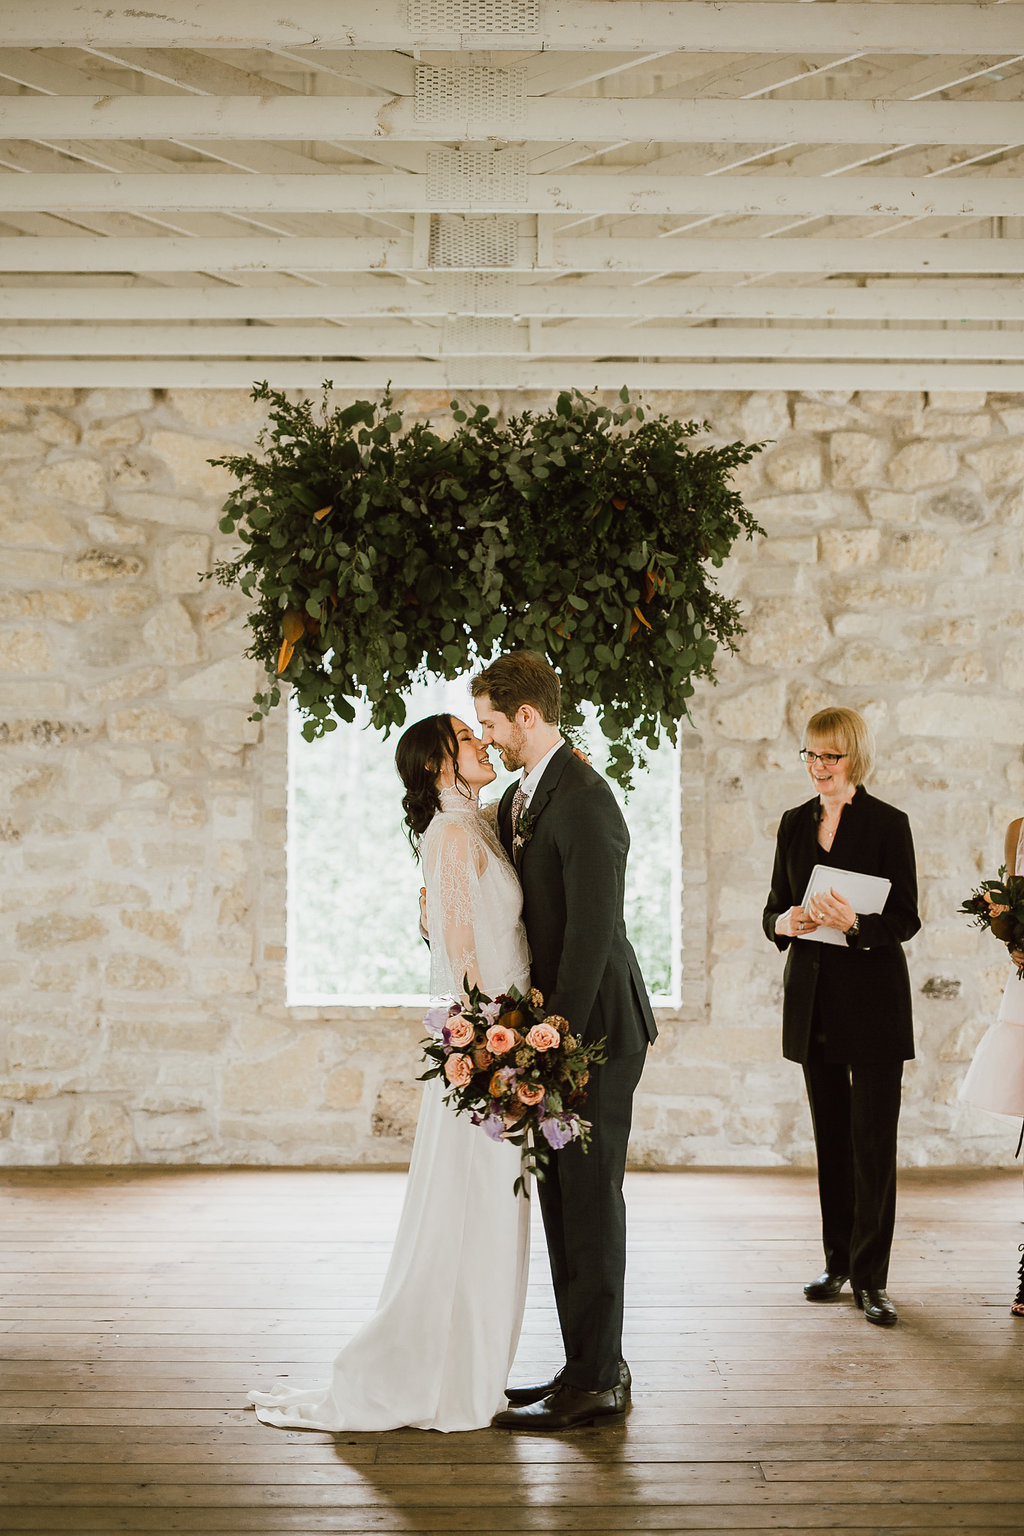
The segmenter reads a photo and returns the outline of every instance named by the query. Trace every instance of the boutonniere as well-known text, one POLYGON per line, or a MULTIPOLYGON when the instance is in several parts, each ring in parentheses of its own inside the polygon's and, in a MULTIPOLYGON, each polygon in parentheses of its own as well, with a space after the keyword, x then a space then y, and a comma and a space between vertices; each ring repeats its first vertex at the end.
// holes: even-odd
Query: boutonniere
POLYGON ((513 838, 513 845, 514 851, 522 851, 533 835, 534 823, 529 808, 525 807, 520 814, 513 838))

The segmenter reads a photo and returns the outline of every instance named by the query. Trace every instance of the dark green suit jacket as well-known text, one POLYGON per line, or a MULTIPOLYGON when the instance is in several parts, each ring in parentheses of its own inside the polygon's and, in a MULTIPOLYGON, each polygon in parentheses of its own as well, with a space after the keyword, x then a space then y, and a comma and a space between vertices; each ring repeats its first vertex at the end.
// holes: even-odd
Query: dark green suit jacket
MULTIPOLYGON (((629 845, 628 829, 606 780, 563 744, 550 761, 529 804, 529 836, 520 856, 518 869, 523 890, 523 917, 532 957, 531 977, 543 994, 547 1011, 567 1018, 574 1033, 588 1041, 606 1038, 609 1059, 640 1051, 657 1037, 657 1028, 636 956, 627 938, 623 915, 624 876, 629 845)), ((499 805, 498 826, 503 845, 512 858, 511 802, 516 785, 508 787, 499 805)))

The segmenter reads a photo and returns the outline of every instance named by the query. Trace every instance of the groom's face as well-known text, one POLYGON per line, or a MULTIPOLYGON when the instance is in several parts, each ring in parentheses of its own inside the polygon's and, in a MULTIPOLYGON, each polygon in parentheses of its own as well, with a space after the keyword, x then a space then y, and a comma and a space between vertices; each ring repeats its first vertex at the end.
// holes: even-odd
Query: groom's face
POLYGON ((506 769, 512 772, 524 767, 527 736, 523 726, 495 709, 487 695, 480 695, 474 700, 477 717, 481 727, 481 736, 484 746, 497 748, 506 769))

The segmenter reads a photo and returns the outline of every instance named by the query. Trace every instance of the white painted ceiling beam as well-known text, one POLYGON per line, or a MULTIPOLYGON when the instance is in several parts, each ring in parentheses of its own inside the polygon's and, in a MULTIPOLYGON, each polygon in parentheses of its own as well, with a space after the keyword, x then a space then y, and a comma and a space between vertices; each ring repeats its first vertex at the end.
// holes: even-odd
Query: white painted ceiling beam
MULTIPOLYGON (((778 358, 834 359, 838 355, 859 359, 1024 361, 1024 331, 883 329, 847 331, 775 327, 737 328, 722 326, 643 329, 633 327, 507 326, 503 332, 486 324, 488 357, 641 358, 673 359, 778 358)), ((35 356, 102 357, 304 358, 328 360, 353 357, 432 358, 478 354, 475 347, 448 346, 443 327, 406 324, 387 326, 132 326, 0 326, 0 356, 23 358, 35 356)))
POLYGON ((284 8, 275 0, 248 0, 244 6, 216 6, 205 0, 162 0, 158 8, 99 0, 48 0, 41 4, 11 7, 3 22, 8 45, 29 48, 51 45, 55 37, 74 47, 316 48, 405 49, 549 49, 643 51, 656 48, 735 53, 738 43, 748 52, 833 52, 854 49, 874 53, 970 53, 1013 50, 1022 28, 1020 4, 854 4, 750 3, 716 0, 614 0, 540 0, 537 31, 474 32, 472 6, 452 7, 457 27, 446 33, 410 30, 405 0, 377 0, 360 6, 339 4, 337 0, 303 0, 284 8))
MULTIPOLYGON (((655 285, 518 283, 510 280, 506 287, 487 293, 488 312, 499 316, 550 319, 729 319, 876 322, 968 321, 983 322, 1020 321, 1022 308, 1019 285, 968 286, 950 281, 927 285, 877 282, 869 287, 702 287, 663 282, 655 285)), ((60 287, 38 285, 0 288, 0 320, 129 321, 443 317, 458 311, 460 302, 454 288, 430 273, 425 282, 405 283, 399 280, 352 281, 341 286, 234 288, 210 285, 172 289, 116 286, 60 287)))
POLYGON ((220 139, 276 141, 494 139, 522 142, 591 140, 678 143, 732 142, 803 143, 1015 145, 1024 141, 1020 102, 970 102, 810 100, 669 100, 574 98, 529 98, 521 121, 458 117, 430 122, 418 120, 416 102, 412 98, 318 97, 293 94, 268 98, 241 96, 0 96, 0 137, 51 141, 73 139, 181 140, 192 143, 220 139))
POLYGON ((392 358, 376 363, 345 363, 329 368, 324 363, 267 361, 254 371, 252 363, 175 359, 0 360, 0 388, 135 387, 249 389, 257 373, 275 388, 318 391, 326 376, 339 392, 381 391, 390 383, 396 389, 472 391, 515 387, 558 390, 570 382, 582 389, 681 390, 985 390, 1003 393, 1024 392, 1024 363, 812 361, 807 360, 652 363, 638 361, 574 364, 568 380, 565 361, 458 358, 442 362, 410 361, 397 368, 392 358))
MULTIPOLYGON (((529 177, 526 201, 514 206, 526 212, 559 214, 681 215, 685 214, 946 217, 1024 217, 1024 178, 999 176, 948 179, 888 176, 839 178, 751 175, 722 177, 570 174, 558 177, 529 177)), ((435 212, 464 204, 442 204, 428 195, 427 177, 400 174, 272 175, 171 173, 150 175, 52 174, 0 177, 0 211, 165 211, 377 213, 382 212, 435 212)), ((510 203, 472 201, 473 213, 509 211, 510 203)))
MULTIPOLYGON (((519 236, 516 262, 489 270, 584 272, 793 273, 1024 274, 1024 239, 932 239, 852 240, 817 238, 787 239, 613 239, 598 237, 553 239, 548 265, 539 266, 534 238, 519 236)), ((295 237, 204 238, 154 237, 24 237, 0 238, 0 272, 160 272, 269 271, 318 272, 367 271, 412 272, 415 268, 412 238, 337 238, 295 237)))

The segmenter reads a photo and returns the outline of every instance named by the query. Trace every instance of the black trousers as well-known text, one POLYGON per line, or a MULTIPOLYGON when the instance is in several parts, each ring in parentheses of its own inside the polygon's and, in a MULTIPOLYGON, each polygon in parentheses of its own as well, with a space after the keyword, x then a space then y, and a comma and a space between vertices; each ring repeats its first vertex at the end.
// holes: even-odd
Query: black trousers
POLYGON ((552 1155, 546 1176, 538 1185, 558 1317, 566 1355, 564 1383, 585 1390, 606 1391, 618 1382, 624 1298, 626 1222, 622 1189, 634 1094, 646 1057, 646 1049, 592 1068, 583 1116, 592 1122, 590 1148, 585 1154, 574 1142, 552 1155))
POLYGON ((895 1221, 897 1136, 903 1063, 899 1061, 862 1066, 830 1062, 813 1058, 803 1066, 814 1132, 825 1263, 830 1272, 849 1275, 856 1289, 885 1288, 895 1221))

